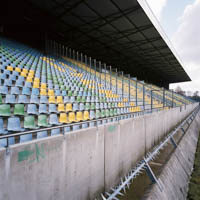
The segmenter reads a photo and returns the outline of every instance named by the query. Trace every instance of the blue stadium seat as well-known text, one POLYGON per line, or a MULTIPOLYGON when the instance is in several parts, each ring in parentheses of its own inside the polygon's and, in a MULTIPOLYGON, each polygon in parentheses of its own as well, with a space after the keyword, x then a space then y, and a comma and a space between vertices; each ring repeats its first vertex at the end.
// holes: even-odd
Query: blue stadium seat
POLYGON ((60 125, 59 121, 58 123, 58 118, 57 114, 50 114, 49 119, 49 124, 54 125, 60 125))
POLYGON ((40 104, 47 104, 48 102, 47 96, 40 96, 40 104))
POLYGON ((51 136, 57 135, 60 134, 60 129, 58 128, 56 129, 52 129, 51 132, 51 136))
POLYGON ((30 90, 31 89, 27 87, 23 87, 22 92, 23 95, 30 95, 31 94, 30 90))
POLYGON ((23 131, 25 130, 22 128, 21 129, 20 118, 19 117, 11 117, 7 119, 9 120, 8 121, 7 130, 10 131, 16 131, 14 132, 23 131))
POLYGON ((30 103, 35 104, 39 104, 39 97, 36 95, 31 95, 30 99, 30 103))
POLYGON ((8 94, 8 87, 6 86, 0 86, 0 94, 8 94))
POLYGON ((39 95, 39 89, 37 88, 32 88, 32 92, 31 95, 39 95))
POLYGON ((57 109, 56 104, 49 104, 49 113, 57 113, 57 109))
POLYGON ((28 104, 26 103, 28 103, 28 99, 26 95, 19 95, 18 98, 18 103, 28 104))
POLYGON ((6 97, 5 103, 8 104, 15 104, 16 102, 16 100, 15 95, 11 95, 7 94, 6 97))
POLYGON ((48 113, 47 109, 47 105, 45 104, 39 104, 39 114, 43 114, 41 113, 46 114, 48 113))
POLYGON ((4 85, 7 86, 12 86, 12 80, 6 79, 4 81, 4 85))
POLYGON ((16 87, 11 87, 11 91, 10 94, 16 95, 20 94, 20 92, 19 88, 15 86, 16 87))
MULTIPOLYGON (((6 138, 4 139, 0 139, 0 147, 6 147, 7 145, 7 139, 6 138)), ((11 145, 15 144, 15 138, 13 137, 9 137, 11 138, 8 138, 9 145, 11 145)))
POLYGON ((15 84, 15 86, 19 87, 23 87, 24 85, 24 81, 22 80, 17 80, 15 84))
POLYGON ((37 139, 44 138, 48 136, 47 131, 39 131, 41 132, 37 132, 37 139))
POLYGON ((27 141, 31 141, 32 139, 32 134, 27 134, 25 135, 21 135, 20 138, 20 143, 27 142, 27 141))
POLYGON ((7 134, 8 132, 8 131, 4 129, 4 125, 3 120, 4 119, 0 118, 0 134, 7 134))
POLYGON ((38 115, 37 108, 36 104, 28 104, 27 109, 27 114, 29 114, 38 115))

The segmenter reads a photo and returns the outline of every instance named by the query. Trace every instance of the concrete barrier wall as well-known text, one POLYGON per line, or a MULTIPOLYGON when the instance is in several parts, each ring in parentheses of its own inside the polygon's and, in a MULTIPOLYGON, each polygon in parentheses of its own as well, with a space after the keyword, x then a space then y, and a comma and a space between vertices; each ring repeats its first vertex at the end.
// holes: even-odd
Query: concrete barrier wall
POLYGON ((183 119, 194 109, 196 105, 189 105, 180 112, 180 108, 177 108, 131 119, 123 120, 118 122, 95 128, 90 128, 61 135, 33 141, 22 144, 17 144, 10 147, 7 151, 3 148, 0 149, 0 200, 45 200, 83 200, 94 199, 100 193, 117 184, 122 176, 124 176, 136 163, 151 148, 174 126, 183 119))
POLYGON ((161 174, 158 178, 159 182, 162 186, 162 192, 160 189, 158 185, 159 184, 154 184, 150 190, 145 194, 143 199, 146 200, 161 200, 159 199, 166 200, 172 200, 177 199, 186 200, 187 198, 188 185, 191 173, 192 173, 193 166, 196 148, 199 134, 200 126, 200 113, 198 113, 196 118, 193 122, 183 138, 167 163, 164 167, 161 174))

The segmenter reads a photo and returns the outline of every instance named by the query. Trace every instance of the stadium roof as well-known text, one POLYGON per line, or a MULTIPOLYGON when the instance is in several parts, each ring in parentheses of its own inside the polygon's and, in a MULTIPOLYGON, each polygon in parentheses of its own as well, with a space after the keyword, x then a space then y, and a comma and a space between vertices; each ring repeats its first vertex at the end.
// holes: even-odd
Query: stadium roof
POLYGON ((125 72, 144 80, 156 83, 165 84, 177 82, 190 81, 189 77, 185 71, 181 62, 169 41, 159 25, 147 4, 144 0, 57 0, 29 0, 29 7, 24 13, 26 21, 40 21, 42 25, 41 29, 48 28, 47 35, 68 46, 113 66, 119 68, 125 72), (45 13, 45 17, 38 17, 39 13, 45 13), (37 8, 39 12, 34 12, 37 8))

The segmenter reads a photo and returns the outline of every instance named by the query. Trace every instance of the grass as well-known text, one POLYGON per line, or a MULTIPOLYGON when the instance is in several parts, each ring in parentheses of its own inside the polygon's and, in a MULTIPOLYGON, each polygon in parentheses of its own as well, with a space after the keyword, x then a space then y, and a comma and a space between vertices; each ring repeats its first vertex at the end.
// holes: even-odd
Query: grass
POLYGON ((190 180, 189 189, 187 199, 190 200, 200 200, 200 136, 198 142, 197 146, 197 150, 195 155, 194 168, 191 179, 190 180))

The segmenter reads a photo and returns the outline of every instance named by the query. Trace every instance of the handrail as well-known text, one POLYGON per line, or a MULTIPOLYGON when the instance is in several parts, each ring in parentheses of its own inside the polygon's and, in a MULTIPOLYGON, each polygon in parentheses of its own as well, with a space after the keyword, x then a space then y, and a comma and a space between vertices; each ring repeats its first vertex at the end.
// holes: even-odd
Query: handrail
MULTIPOLYGON (((16 133, 12 133, 0 136, 0 139, 2 139, 19 136, 24 135, 30 134, 31 133, 35 133, 43 131, 46 131, 54 129, 69 127, 76 125, 79 125, 93 122, 97 122, 99 121, 117 118, 123 116, 133 115, 137 115, 138 113, 139 117, 141 114, 144 115, 146 111, 147 113, 146 114, 152 113, 154 109, 155 111, 157 110, 161 111, 165 109, 167 107, 160 107, 156 108, 151 109, 146 109, 141 111, 135 112, 131 112, 123 114, 117 115, 110 117, 106 117, 98 119, 93 120, 89 120, 81 122, 77 122, 63 125, 54 126, 46 128, 40 128, 28 131, 20 132, 16 133), (150 110, 152 112, 149 112, 150 110), (160 109, 162 110, 159 110, 160 109)), ((7 144, 8 145, 9 145, 8 141, 7 144)), ((63 133, 64 135, 64 130, 63 133)), ((180 107, 179 105, 178 107, 180 107)), ((169 108, 168 106, 167 108, 169 108)), ((117 121, 119 121, 118 119, 117 121)))
POLYGON ((114 188, 111 188, 112 193, 105 192, 105 194, 101 194, 101 198, 104 200, 114 200, 112 199, 119 200, 116 195, 120 195, 123 196, 122 191, 126 191, 126 188, 129 188, 130 182, 138 176, 144 170, 146 170, 148 174, 149 173, 150 173, 149 176, 151 178, 152 182, 157 183, 161 191, 162 191, 162 186, 156 177, 151 169, 151 168, 148 163, 149 162, 155 159, 155 158, 166 145, 169 141, 171 141, 175 149, 177 146, 177 145, 174 140, 173 136, 177 133, 177 131, 181 129, 183 132, 183 134, 185 134, 185 130, 183 130, 183 126, 187 123, 191 124, 195 118, 200 109, 199 106, 191 113, 190 113, 188 117, 184 120, 174 129, 160 142, 160 144, 155 147, 154 148, 152 152, 147 153, 144 157, 136 166, 136 167, 131 170, 130 173, 123 178, 121 180, 120 184, 114 188))

